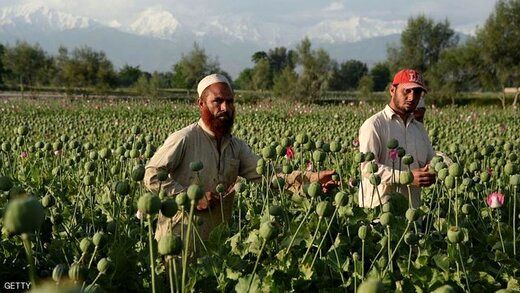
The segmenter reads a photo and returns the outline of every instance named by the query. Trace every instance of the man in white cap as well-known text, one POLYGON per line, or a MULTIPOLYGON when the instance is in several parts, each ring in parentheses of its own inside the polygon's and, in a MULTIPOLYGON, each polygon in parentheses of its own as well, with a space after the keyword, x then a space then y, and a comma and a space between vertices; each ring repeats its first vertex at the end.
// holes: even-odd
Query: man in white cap
MULTIPOLYGON (((390 102, 383 110, 375 114, 364 122, 359 131, 359 151, 365 153, 370 152, 374 154, 374 162, 379 167, 376 173, 381 179, 380 185, 374 186, 370 181, 371 173, 368 169, 370 161, 361 163, 362 173, 362 188, 360 188, 358 204, 363 207, 373 208, 387 202, 390 198, 391 192, 397 189, 400 171, 395 152, 390 152, 386 145, 392 139, 396 139, 399 146, 404 148, 407 153, 413 156, 414 160, 410 167, 414 177, 411 189, 411 203, 414 208, 420 207, 420 193, 421 187, 429 186, 435 182, 435 174, 428 172, 428 164, 434 154, 433 148, 423 125, 414 119, 413 113, 420 100, 426 92, 422 75, 414 69, 403 69, 396 74, 390 87, 390 102)), ((401 168, 408 170, 404 163, 401 168)), ((402 190, 406 190, 405 186, 402 190)))
MULTIPOLYGON (((202 220, 202 225, 197 227, 199 233, 202 239, 206 240, 213 228, 222 222, 220 203, 222 205, 226 222, 231 217, 234 193, 232 188, 238 176, 255 181, 260 180, 261 176, 256 171, 258 157, 245 142, 231 135, 235 115, 234 94, 229 81, 223 76, 219 74, 212 74, 203 78, 199 83, 197 88, 198 96, 197 103, 201 116, 199 121, 171 134, 150 160, 146 167, 144 182, 147 188, 158 193, 160 185, 168 196, 174 196, 183 191, 200 179, 200 184, 205 188, 205 196, 199 201, 196 213, 202 220), (215 191, 218 184, 223 184, 228 191, 220 202, 220 197, 215 191), (190 169, 190 162, 202 161, 203 167, 197 174, 190 169), (166 181, 160 182, 157 177, 158 170, 166 170, 169 175, 166 181)), ((155 237, 157 241, 171 227, 175 233, 180 233, 181 212, 170 219, 160 216, 155 237)), ((322 171, 319 175, 320 181, 326 186, 330 186, 333 171, 322 171)), ((299 173, 295 172, 288 182, 301 183, 298 178, 299 173)), ((306 178, 311 180, 318 177, 316 173, 307 173, 306 178)))

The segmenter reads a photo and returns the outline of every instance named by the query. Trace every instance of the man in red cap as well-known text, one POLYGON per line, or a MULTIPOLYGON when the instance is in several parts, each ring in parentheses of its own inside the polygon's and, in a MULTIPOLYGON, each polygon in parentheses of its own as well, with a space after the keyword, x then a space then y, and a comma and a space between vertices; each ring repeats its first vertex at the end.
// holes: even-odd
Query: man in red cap
POLYGON ((399 158, 396 158, 396 151, 387 148, 388 142, 393 139, 397 140, 399 147, 404 148, 405 152, 413 157, 413 163, 409 165, 414 177, 411 189, 411 203, 414 208, 420 207, 420 187, 431 185, 435 180, 435 175, 428 172, 428 164, 434 155, 433 148, 422 123, 415 120, 413 114, 420 100, 427 91, 421 74, 415 70, 409 69, 403 69, 395 75, 389 91, 391 98, 389 104, 381 111, 372 116, 364 122, 359 131, 359 150, 364 153, 370 152, 374 154, 374 162, 379 166, 376 174, 380 176, 382 182, 375 187, 369 179, 372 174, 368 169, 369 162, 361 163, 362 173, 362 186, 359 193, 359 206, 374 208, 388 201, 392 191, 396 191, 398 186, 402 190, 407 190, 398 184, 401 171, 399 167, 403 170, 409 170, 404 164, 399 164, 399 158))

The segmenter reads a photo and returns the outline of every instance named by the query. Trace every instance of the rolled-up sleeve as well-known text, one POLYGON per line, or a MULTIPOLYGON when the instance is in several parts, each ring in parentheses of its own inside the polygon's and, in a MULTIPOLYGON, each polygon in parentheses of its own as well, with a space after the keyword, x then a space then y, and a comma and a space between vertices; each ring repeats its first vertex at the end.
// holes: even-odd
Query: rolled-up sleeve
POLYGON ((169 195, 173 195, 179 193, 185 189, 185 187, 173 180, 172 173, 178 166, 182 160, 185 152, 186 145, 184 137, 174 132, 157 151, 150 160, 146 167, 145 172, 144 183, 147 189, 153 192, 159 192, 160 186, 169 195), (165 181, 160 182, 157 177, 158 170, 166 170, 169 175, 165 181))

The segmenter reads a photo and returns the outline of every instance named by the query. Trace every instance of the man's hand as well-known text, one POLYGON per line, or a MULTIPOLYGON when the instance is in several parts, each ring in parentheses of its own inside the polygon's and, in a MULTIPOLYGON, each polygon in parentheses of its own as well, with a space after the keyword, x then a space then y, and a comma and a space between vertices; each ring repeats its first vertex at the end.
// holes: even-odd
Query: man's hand
POLYGON ((207 191, 209 192, 205 192, 204 197, 199 200, 196 208, 200 211, 208 209, 208 207, 212 207, 216 205, 219 202, 220 198, 218 194, 211 192, 207 191))
POLYGON ((433 174, 428 171, 429 166, 427 163, 427 165, 421 168, 416 169, 412 170, 413 175, 414 179, 412 183, 413 186, 421 187, 425 187, 429 186, 435 182, 436 174, 433 174))
POLYGON ((322 186, 323 192, 327 192, 331 189, 337 186, 338 186, 338 182, 337 182, 332 179, 332 175, 334 175, 336 171, 332 170, 322 170, 324 171, 309 173, 311 174, 307 176, 311 182, 319 181, 322 186))

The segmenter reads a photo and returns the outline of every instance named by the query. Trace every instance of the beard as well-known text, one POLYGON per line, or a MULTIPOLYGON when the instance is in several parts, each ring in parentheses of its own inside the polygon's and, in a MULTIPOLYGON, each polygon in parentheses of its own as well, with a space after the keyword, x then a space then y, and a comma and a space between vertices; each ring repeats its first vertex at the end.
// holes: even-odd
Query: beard
POLYGON ((201 110, 201 117, 203 121, 215 135, 218 138, 220 138, 231 133, 232 128, 234 123, 234 112, 224 112, 214 115, 208 109, 207 105, 204 105, 201 110))

